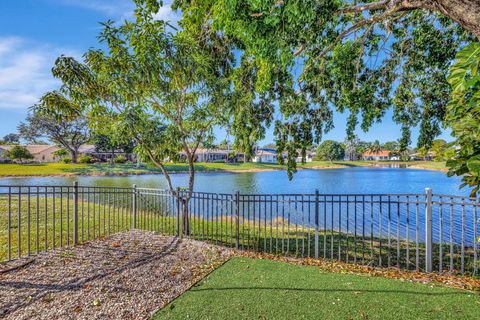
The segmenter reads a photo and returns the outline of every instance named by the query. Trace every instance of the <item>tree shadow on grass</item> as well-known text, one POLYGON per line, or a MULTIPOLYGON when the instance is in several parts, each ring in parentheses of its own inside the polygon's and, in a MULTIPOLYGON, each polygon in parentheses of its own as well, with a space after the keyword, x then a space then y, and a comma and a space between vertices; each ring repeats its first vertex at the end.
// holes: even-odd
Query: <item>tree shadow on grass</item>
MULTIPOLYGON (((0 318, 8 315, 35 302, 43 299, 53 293, 69 291, 78 291, 96 280, 104 278, 114 274, 120 273, 128 269, 134 269, 146 264, 157 261, 176 252, 180 243, 180 238, 174 238, 165 246, 161 252, 157 253, 145 252, 138 251, 135 253, 141 253, 141 256, 126 263, 112 269, 104 271, 89 277, 77 277, 63 284, 46 284, 34 283, 26 281, 0 281, 0 292, 2 287, 9 287, 17 289, 36 289, 35 293, 29 293, 28 296, 20 296, 6 305, 0 305, 0 318)), ((132 252, 125 250, 115 248, 103 249, 103 251, 124 251, 125 257, 132 252)), ((88 250, 90 248, 78 246, 78 249, 88 250)), ((94 251, 98 251, 94 247, 94 251)), ((126 290, 124 287, 122 290, 126 290)))

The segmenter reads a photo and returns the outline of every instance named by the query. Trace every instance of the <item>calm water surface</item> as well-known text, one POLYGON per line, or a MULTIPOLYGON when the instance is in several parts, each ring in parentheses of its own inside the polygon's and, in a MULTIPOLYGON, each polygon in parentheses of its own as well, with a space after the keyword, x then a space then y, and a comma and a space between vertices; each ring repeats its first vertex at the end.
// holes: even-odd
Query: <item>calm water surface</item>
MULTIPOLYGON (((295 174, 293 180, 289 181, 285 171, 277 171, 246 173, 198 173, 196 177, 196 191, 220 193, 232 193, 238 190, 243 193, 312 193, 317 189, 322 193, 424 193, 425 187, 431 187, 434 193, 461 195, 468 195, 468 189, 458 189, 461 179, 457 177, 448 178, 444 172, 424 170, 396 168, 366 168, 359 167, 352 168, 317 170, 301 170, 295 174)), ((0 185, 70 185, 77 180, 81 186, 121 186, 126 187, 135 184, 140 187, 167 188, 166 179, 161 175, 138 175, 140 176, 100 177, 85 176, 81 177, 39 177, 17 178, 0 178, 0 185)), ((173 174, 172 179, 175 186, 187 186, 188 174, 173 174)))

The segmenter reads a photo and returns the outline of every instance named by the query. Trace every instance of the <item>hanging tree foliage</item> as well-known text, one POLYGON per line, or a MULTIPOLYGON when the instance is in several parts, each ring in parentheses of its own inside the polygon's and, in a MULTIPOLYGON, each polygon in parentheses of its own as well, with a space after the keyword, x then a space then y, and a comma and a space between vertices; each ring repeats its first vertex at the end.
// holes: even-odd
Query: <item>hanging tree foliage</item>
POLYGON ((418 146, 428 148, 444 126, 449 124, 446 120, 446 109, 452 90, 447 80, 450 65, 459 50, 480 36, 480 4, 474 1, 454 0, 431 0, 427 1, 409 0, 359 1, 343 0, 245 0, 241 1, 221 0, 198 1, 176 0, 173 6, 183 11, 183 23, 200 28, 198 16, 208 16, 215 30, 231 38, 237 50, 257 64, 255 89, 259 92, 274 90, 281 115, 274 123, 278 151, 288 151, 288 166, 291 172, 295 170, 294 158, 299 150, 303 153, 309 142, 319 140, 322 133, 332 128, 332 110, 348 113, 347 134, 351 139, 358 126, 364 131, 383 119, 388 110, 393 110, 393 120, 401 126, 400 151, 404 151, 411 142, 411 128, 419 126, 418 146))
MULTIPOLYGON (((188 203, 194 188, 196 152, 200 144, 206 141, 211 141, 214 127, 226 123, 225 118, 228 113, 230 90, 229 75, 231 71, 233 56, 230 47, 220 34, 211 31, 208 26, 194 32, 176 31, 166 22, 155 18, 155 3, 149 0, 149 8, 154 10, 147 10, 144 1, 137 0, 134 21, 126 21, 120 25, 110 21, 104 23, 99 39, 106 49, 90 49, 85 56, 85 64, 80 63, 69 57, 59 57, 53 72, 70 88, 74 88, 79 100, 88 100, 87 109, 93 127, 108 127, 108 131, 118 135, 131 138, 136 142, 136 152, 160 168, 165 175, 170 190, 177 195, 183 206, 183 214, 188 218, 188 203), (179 153, 183 153, 189 168, 188 192, 184 196, 174 188, 169 173, 166 169, 165 162, 178 157, 179 153)), ((188 219, 184 218, 183 232, 189 233, 188 219)))

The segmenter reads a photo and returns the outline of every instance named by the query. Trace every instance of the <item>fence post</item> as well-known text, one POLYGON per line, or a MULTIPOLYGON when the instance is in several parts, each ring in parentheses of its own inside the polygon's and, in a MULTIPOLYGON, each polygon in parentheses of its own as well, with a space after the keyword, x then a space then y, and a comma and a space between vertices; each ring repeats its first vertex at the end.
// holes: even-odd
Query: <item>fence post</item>
POLYGON ((315 191, 315 240, 314 255, 315 259, 318 259, 319 255, 319 192, 317 188, 315 191))
POLYGON ((425 256, 426 254, 425 261, 425 272, 433 272, 432 260, 433 252, 432 254, 433 249, 432 244, 433 246, 432 231, 432 188, 425 188, 426 195, 426 199, 425 220, 425 256))
POLYGON ((239 247, 239 198, 240 194, 238 190, 235 195, 235 199, 236 223, 236 248, 238 251, 239 247))
POLYGON ((181 206, 180 199, 180 187, 177 187, 176 193, 177 203, 177 211, 176 228, 176 236, 178 237, 180 234, 180 210, 181 206))
POLYGON ((133 215, 131 225, 131 229, 135 229, 136 228, 137 212, 137 188, 136 184, 133 185, 132 204, 132 213, 133 215))
POLYGON ((78 203, 79 199, 78 194, 78 181, 75 181, 73 185, 73 244, 76 245, 78 244, 78 232, 79 228, 78 223, 78 203))

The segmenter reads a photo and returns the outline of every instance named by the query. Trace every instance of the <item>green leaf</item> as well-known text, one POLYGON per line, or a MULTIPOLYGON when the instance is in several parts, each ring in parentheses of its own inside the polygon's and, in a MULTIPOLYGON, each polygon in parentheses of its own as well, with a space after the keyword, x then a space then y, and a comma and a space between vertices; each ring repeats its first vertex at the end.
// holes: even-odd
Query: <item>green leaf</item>
POLYGON ((475 157, 471 157, 467 162, 467 166, 470 172, 470 174, 477 176, 480 176, 480 156, 473 156, 475 157))

